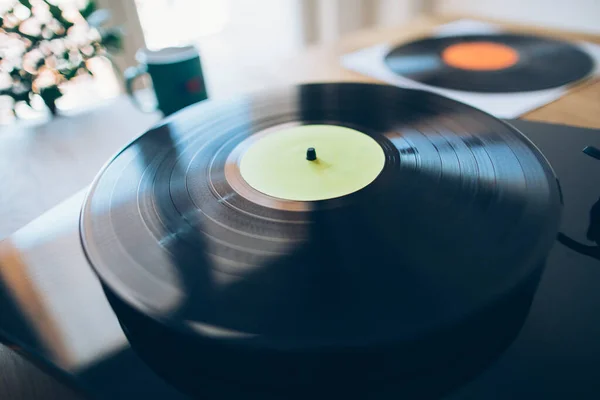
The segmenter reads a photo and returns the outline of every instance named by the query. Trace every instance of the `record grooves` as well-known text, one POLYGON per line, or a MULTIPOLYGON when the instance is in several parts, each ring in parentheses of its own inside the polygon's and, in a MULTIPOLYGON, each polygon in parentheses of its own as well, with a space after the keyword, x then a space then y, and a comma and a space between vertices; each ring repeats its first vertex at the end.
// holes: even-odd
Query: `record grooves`
MULTIPOLYGON (((155 368, 178 386, 198 395, 203 389, 193 382, 194 370, 241 387, 288 395, 291 387, 298 393, 368 390, 396 381, 399 391, 410 394, 425 369, 434 375, 427 382, 440 381, 437 389, 448 388, 473 373, 475 366, 485 364, 515 336, 526 313, 559 222, 561 208, 555 176, 540 152, 514 128, 471 107, 429 93, 378 85, 354 84, 318 84, 190 107, 135 140, 109 163, 93 183, 81 214, 82 244, 134 348, 155 368), (379 144, 385 156, 382 170, 372 183, 352 194, 316 201, 296 201, 268 196, 248 185, 242 194, 225 169, 234 151, 243 141, 269 129, 276 133, 288 125, 345 126, 369 136, 379 144)), ((306 147, 298 154, 306 163, 306 147)))
POLYGON ((395 47, 385 57, 385 64, 394 73, 424 84, 442 88, 471 92, 494 93, 527 92, 555 88, 575 82, 588 76, 594 68, 594 61, 587 53, 572 44, 555 39, 534 36, 510 34, 478 34, 456 36, 425 38, 395 47))

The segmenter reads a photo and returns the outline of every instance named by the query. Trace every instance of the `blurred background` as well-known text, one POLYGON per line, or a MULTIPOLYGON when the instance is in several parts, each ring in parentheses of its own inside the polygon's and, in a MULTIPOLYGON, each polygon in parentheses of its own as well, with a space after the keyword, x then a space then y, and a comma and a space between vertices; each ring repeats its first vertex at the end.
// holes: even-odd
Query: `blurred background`
MULTIPOLYGON (((597 22, 600 6, 599 0, 554 0, 551 5, 547 0, 505 0, 500 3, 495 0, 218 0, 96 0, 97 9, 106 9, 110 14, 110 24, 122 28, 121 50, 113 57, 113 66, 101 57, 87 62, 94 76, 87 75, 61 88, 65 94, 59 101, 59 107, 65 110, 85 109, 122 93, 122 71, 127 67, 135 64, 135 53, 141 46, 156 49, 193 43, 200 49, 207 87, 212 95, 227 95, 240 91, 252 90, 284 81, 283 72, 274 67, 278 61, 288 58, 311 46, 335 42, 340 36, 363 29, 397 27, 421 15, 434 14, 461 14, 587 33, 600 33, 600 26, 597 22)), ((64 10, 85 8, 87 0, 48 0, 64 10)), ((0 13, 17 4, 17 13, 27 14, 22 2, 14 0, 0 0, 0 13)), ((0 51, 11 44, 0 30, 0 51)), ((10 99, 0 97, 0 109, 9 107, 10 99)), ((0 118, 4 123, 12 119, 5 111, 0 118)), ((0 82, 7 82, 5 67, 0 82)), ((149 86, 143 79, 138 87, 149 86)))
MULTIPOLYGON (((199 49, 205 83, 210 97, 223 97, 289 83, 290 76, 307 75, 311 81, 327 75, 329 79, 339 76, 339 54, 373 44, 376 37, 388 37, 391 41, 401 32, 414 33, 409 24, 427 16, 470 17, 594 35, 600 34, 600 0, 116 0, 0 0, 0 183, 0 241, 89 184, 100 168, 117 150, 162 118, 160 113, 141 113, 125 95, 123 75, 127 68, 136 65, 136 52, 143 46, 153 50, 191 44, 199 49), (352 46, 341 45, 339 38, 352 35, 352 46), (294 64, 299 57, 309 60, 294 71, 294 64), (313 59, 304 55, 319 54, 313 59)), ((0 399, 79 399, 4 346, 0 344, 0 399)), ((569 105, 576 110, 589 108, 592 116, 597 114, 598 91, 589 90, 569 105)), ((152 103, 151 80, 147 77, 139 80, 135 86, 140 97, 152 103)), ((62 227, 50 218, 43 224, 62 227)))

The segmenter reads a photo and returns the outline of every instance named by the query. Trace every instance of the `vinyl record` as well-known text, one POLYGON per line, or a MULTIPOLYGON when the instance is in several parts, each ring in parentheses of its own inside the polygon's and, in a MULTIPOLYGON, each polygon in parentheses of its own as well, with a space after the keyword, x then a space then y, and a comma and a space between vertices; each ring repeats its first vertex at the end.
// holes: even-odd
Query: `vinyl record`
POLYGON ((391 381, 407 390, 441 390, 464 362, 477 365, 511 340, 525 316, 542 267, 557 230, 561 207, 557 181, 547 161, 523 135, 503 122, 463 104, 429 93, 379 85, 355 84, 314 84, 226 101, 209 102, 183 110, 133 141, 102 170, 90 189, 82 211, 81 230, 83 246, 134 346, 159 370, 181 384, 181 379, 197 389, 199 376, 235 384, 306 394, 310 388, 341 393, 391 381), (352 173, 336 180, 336 191, 304 183, 305 148, 286 155, 296 138, 308 132, 320 161, 312 183, 316 184, 343 163, 352 173), (285 172, 280 184, 245 181, 255 166, 243 166, 253 152, 268 165, 275 159, 279 167, 257 175, 285 172), (275 197, 255 188, 267 191, 289 185, 291 198, 275 197), (353 168, 369 156, 367 178, 353 168), (433 382, 435 377, 446 383, 426 388, 421 379, 433 382), (295 197, 308 193, 324 199, 299 200, 295 197), (347 146, 357 139, 358 153, 347 146), (296 162, 300 172, 287 169, 296 162), (328 154, 329 138, 336 143, 328 154))
POLYGON ((396 74, 431 86, 470 92, 497 93, 534 91, 554 88, 571 83, 586 77, 594 69, 594 61, 587 53, 572 44, 554 39, 541 37, 510 34, 484 34, 426 38, 398 46, 385 56, 385 64, 396 74))

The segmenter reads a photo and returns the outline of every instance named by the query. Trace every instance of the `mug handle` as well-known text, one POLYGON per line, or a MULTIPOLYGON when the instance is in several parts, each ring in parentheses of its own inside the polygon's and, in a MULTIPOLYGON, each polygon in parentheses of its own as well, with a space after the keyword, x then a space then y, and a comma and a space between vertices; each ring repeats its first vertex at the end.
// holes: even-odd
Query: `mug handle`
POLYGON ((142 75, 146 74, 147 70, 145 65, 140 64, 136 66, 127 68, 124 73, 126 91, 128 95, 131 99, 133 103, 137 108, 143 112, 147 113, 151 113, 157 111, 157 104, 152 107, 147 107, 149 106, 143 104, 135 94, 133 90, 133 85, 134 81, 142 75))

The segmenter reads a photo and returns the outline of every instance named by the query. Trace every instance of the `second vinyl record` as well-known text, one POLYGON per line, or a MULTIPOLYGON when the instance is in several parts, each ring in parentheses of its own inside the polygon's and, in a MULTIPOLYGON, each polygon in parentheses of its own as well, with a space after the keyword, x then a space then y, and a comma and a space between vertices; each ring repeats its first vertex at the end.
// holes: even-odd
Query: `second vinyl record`
POLYGON ((549 38, 510 34, 494 34, 492 35, 468 35, 421 39, 394 48, 385 56, 385 64, 394 73, 421 83, 436 87, 471 92, 494 93, 523 92, 549 89, 572 83, 586 77, 594 69, 594 61, 586 52, 572 44, 549 38))

